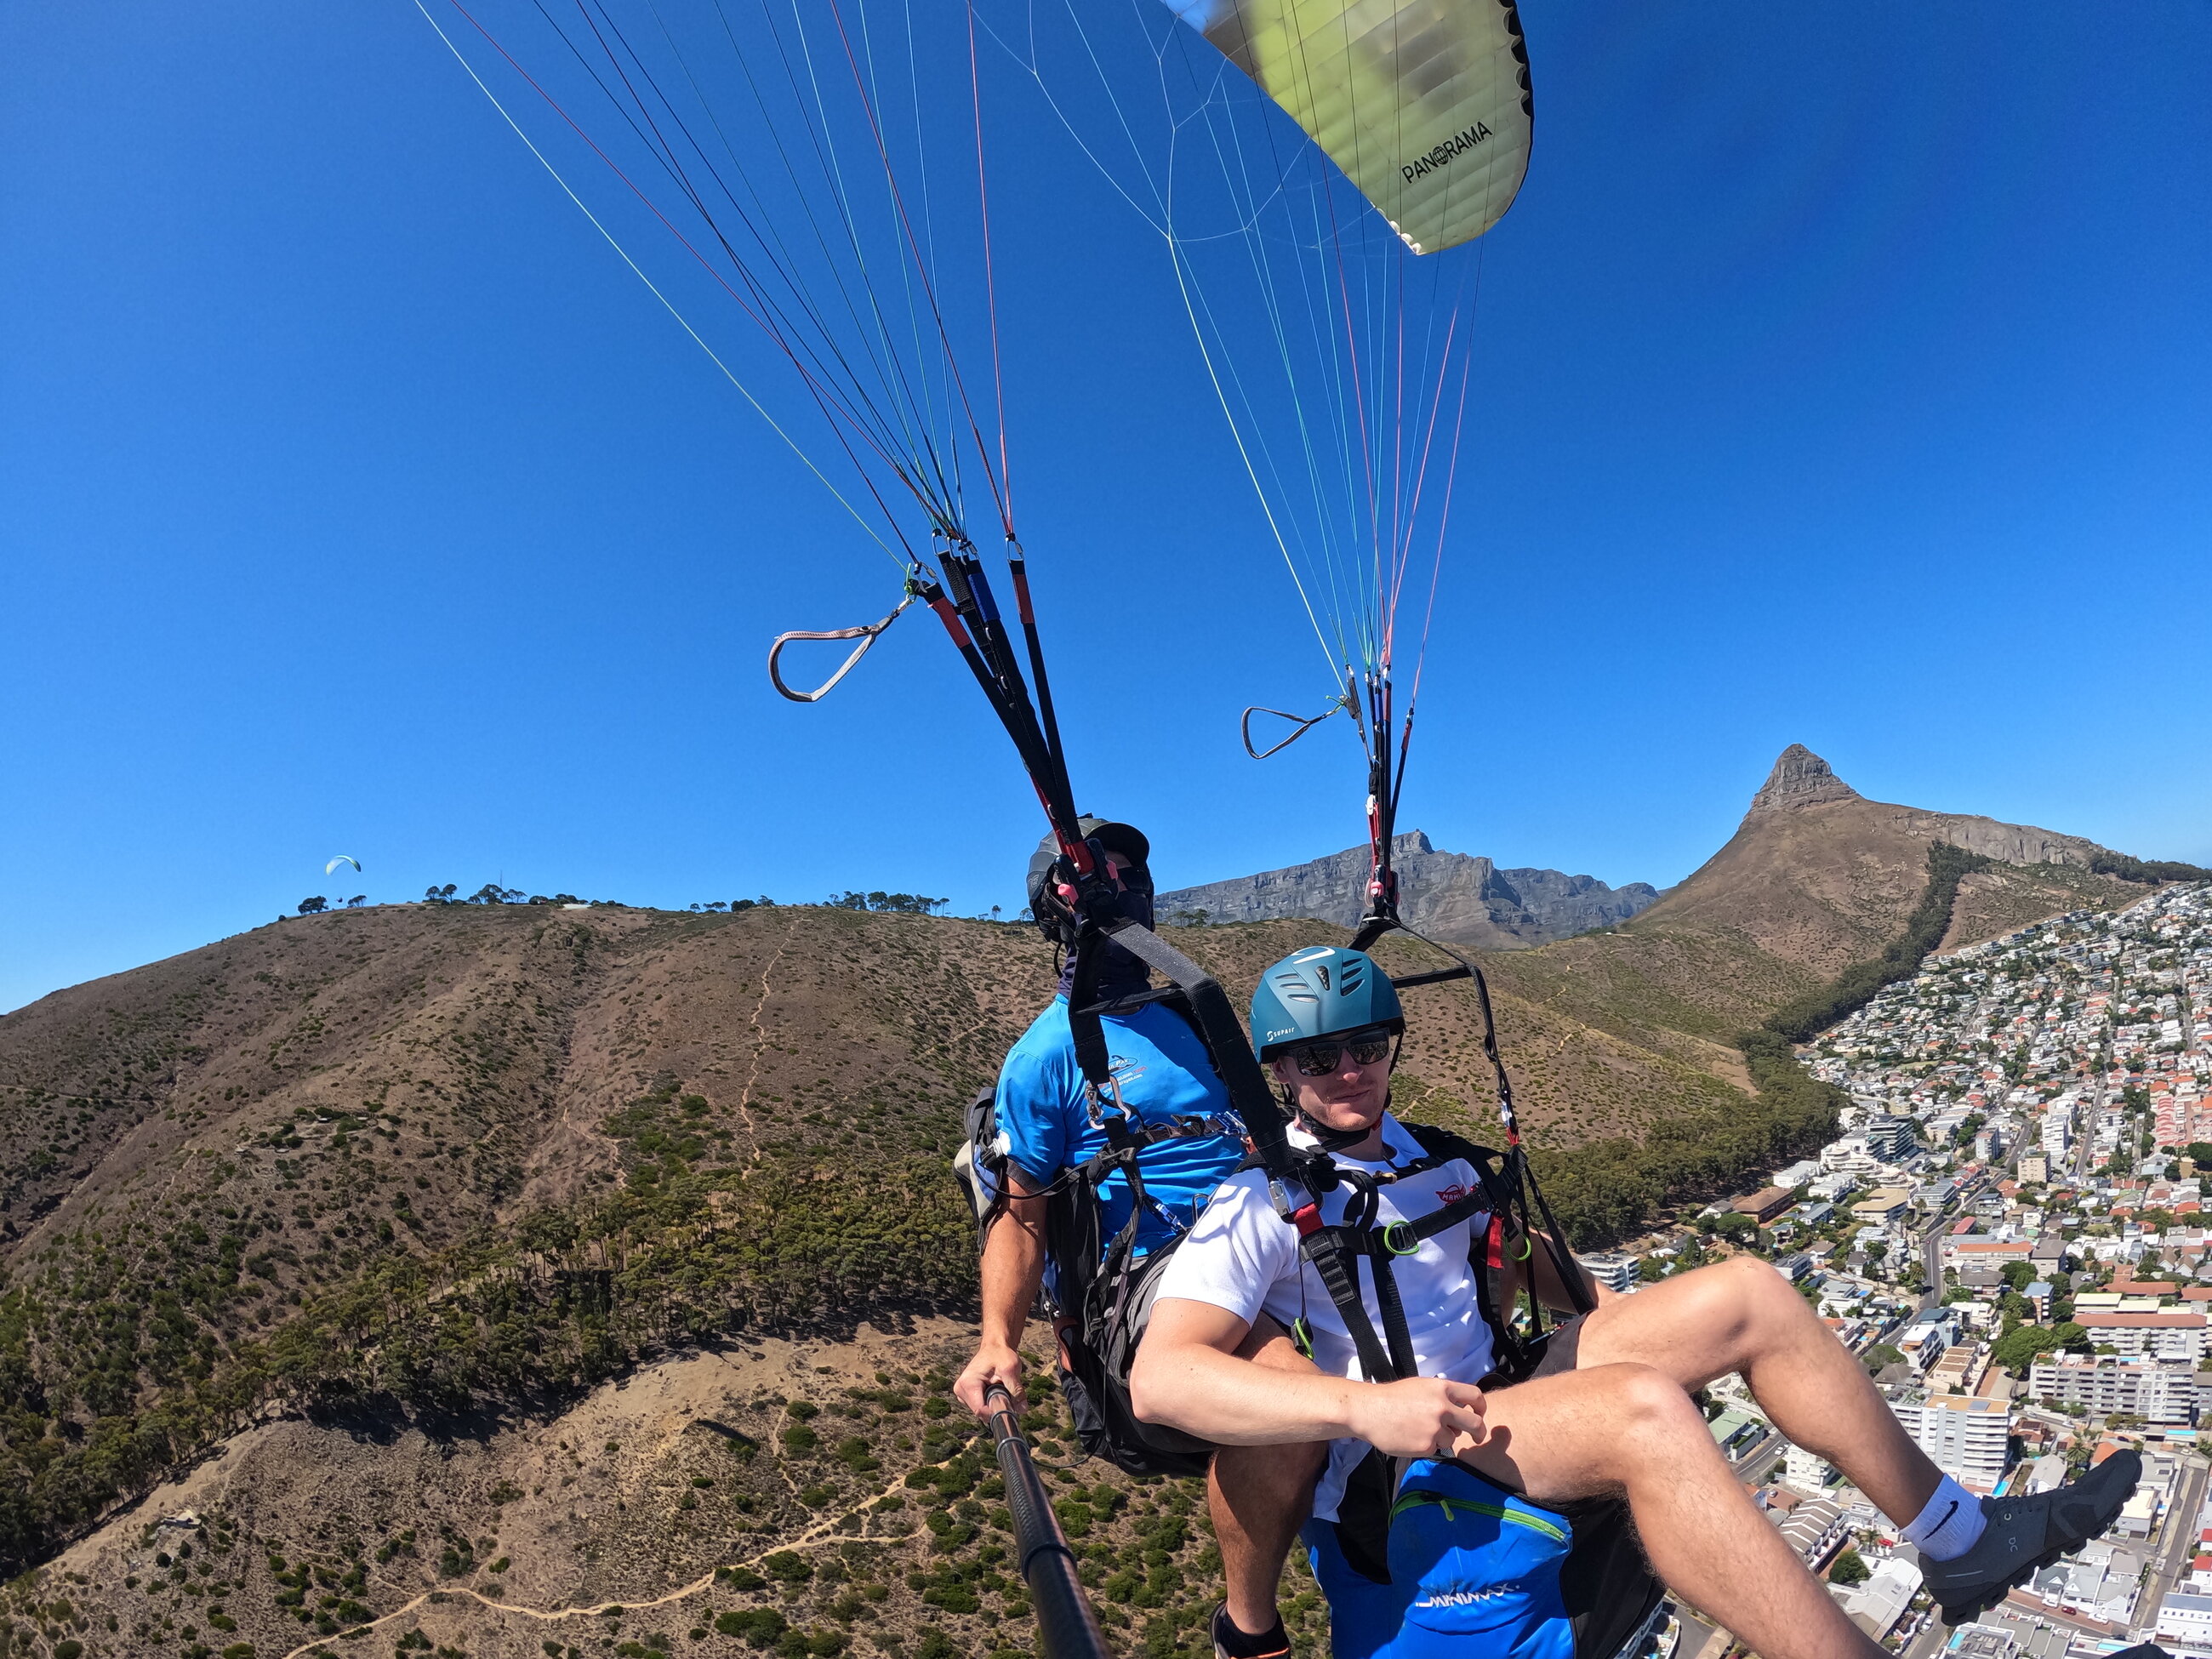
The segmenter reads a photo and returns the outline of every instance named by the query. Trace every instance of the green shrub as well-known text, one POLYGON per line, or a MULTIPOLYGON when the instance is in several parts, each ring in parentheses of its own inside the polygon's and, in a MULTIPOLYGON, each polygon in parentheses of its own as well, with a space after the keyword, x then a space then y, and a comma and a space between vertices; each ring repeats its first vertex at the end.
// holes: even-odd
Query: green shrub
POLYGON ((775 1552, 767 1556, 761 1564, 769 1577, 781 1582, 793 1583, 804 1583, 814 1577, 814 1568, 805 1558, 794 1552, 786 1550, 775 1552))
POLYGON ((770 1607, 745 1610, 729 1610, 716 1616, 714 1627, 724 1636, 742 1638, 750 1648, 765 1649, 774 1646, 787 1633, 788 1622, 781 1613, 770 1607))

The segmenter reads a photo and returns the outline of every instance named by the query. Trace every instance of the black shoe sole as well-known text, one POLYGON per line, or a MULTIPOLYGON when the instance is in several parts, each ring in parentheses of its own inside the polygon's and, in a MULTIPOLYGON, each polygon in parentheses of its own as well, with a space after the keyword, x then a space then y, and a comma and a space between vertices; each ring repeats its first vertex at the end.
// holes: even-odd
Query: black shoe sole
POLYGON ((2063 1547, 2052 1550, 2029 1563, 2003 1582, 1970 1602, 1954 1606, 1938 1602, 1941 1620, 1947 1626, 1956 1626, 2005 1601, 2011 1589, 2018 1588, 2069 1552, 2063 1547))

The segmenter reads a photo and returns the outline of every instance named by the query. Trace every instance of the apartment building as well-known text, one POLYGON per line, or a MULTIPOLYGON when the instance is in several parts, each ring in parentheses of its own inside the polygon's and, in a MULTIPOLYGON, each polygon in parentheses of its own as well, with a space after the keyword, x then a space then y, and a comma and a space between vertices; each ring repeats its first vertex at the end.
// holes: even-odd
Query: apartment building
POLYGON ((1784 1483, 1794 1490, 1810 1495, 1820 1492, 1833 1474, 1832 1467, 1817 1454, 1792 1444, 1785 1451, 1784 1468, 1784 1483))
POLYGON ((2012 1409, 2006 1401, 1955 1395, 1922 1395, 1915 1389, 1892 1402, 1896 1416, 1920 1449, 1942 1470, 1973 1491, 1984 1493, 1993 1491, 2004 1473, 2012 1409))
POLYGON ((1638 1284, 1638 1262, 1634 1257, 1618 1253, 1600 1253, 1576 1257, 1577 1261, 1601 1284, 1618 1293, 1628 1293, 1638 1284))
POLYGON ((2068 1406, 2079 1405, 2095 1413, 2132 1413, 2151 1424, 2186 1425, 2194 1420, 2197 1397, 2197 1377, 2188 1367, 2164 1364, 2148 1358, 2061 1353, 2039 1358, 2030 1370, 2027 1393, 2033 1401, 2053 1400, 2068 1406))
POLYGON ((1781 1536, 1815 1571, 1841 1546, 1849 1530, 1846 1518, 1836 1503, 1824 1497, 1813 1497, 1796 1505, 1780 1524, 1781 1536))
POLYGON ((2207 1316, 2198 1313, 2115 1312, 2077 1310, 2074 1322, 2081 1327, 2091 1346, 2109 1346, 2122 1355, 2142 1355, 2179 1364, 2194 1365, 2203 1355, 2207 1316))

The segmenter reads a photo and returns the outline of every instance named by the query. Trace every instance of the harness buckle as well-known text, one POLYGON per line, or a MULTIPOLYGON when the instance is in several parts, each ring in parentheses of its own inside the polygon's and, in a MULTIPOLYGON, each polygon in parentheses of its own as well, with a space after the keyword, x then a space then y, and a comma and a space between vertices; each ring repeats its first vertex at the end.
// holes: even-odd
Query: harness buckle
POLYGON ((1279 1218, 1292 1226, 1302 1238, 1322 1229, 1323 1224, 1317 1200, 1307 1197, 1295 1206, 1291 1200, 1291 1189, 1283 1182, 1271 1178, 1268 1184, 1271 1199, 1279 1218))
POLYGON ((1090 1125, 1094 1127, 1104 1127, 1104 1108, 1109 1102, 1114 1110, 1126 1120, 1132 1116, 1121 1096, 1117 1082, 1109 1073, 1103 1091, 1097 1083, 1086 1080, 1085 1086, 1086 1113, 1090 1125))
POLYGON ((1388 1224, 1380 1230, 1382 1242, 1386 1250, 1394 1256, 1407 1256, 1418 1253, 1422 1241, 1413 1231, 1411 1223, 1398 1219, 1388 1224))

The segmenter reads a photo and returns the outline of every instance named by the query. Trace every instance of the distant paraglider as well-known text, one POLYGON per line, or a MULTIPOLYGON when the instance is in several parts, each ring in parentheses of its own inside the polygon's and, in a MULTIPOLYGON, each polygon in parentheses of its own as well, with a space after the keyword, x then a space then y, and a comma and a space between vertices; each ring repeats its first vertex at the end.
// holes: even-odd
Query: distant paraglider
POLYGON ((358 860, 349 855, 342 854, 331 859, 325 866, 325 876, 334 873, 340 865, 351 865, 357 874, 362 873, 362 867, 358 860))

